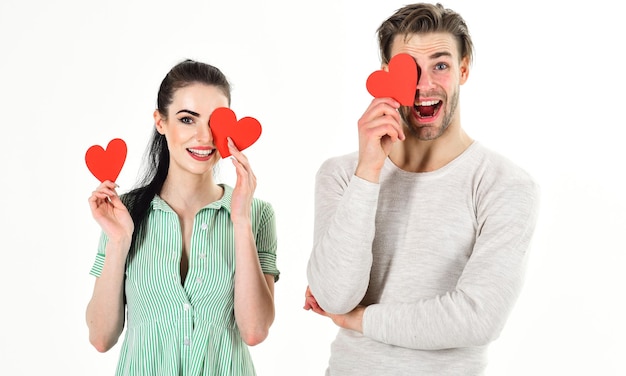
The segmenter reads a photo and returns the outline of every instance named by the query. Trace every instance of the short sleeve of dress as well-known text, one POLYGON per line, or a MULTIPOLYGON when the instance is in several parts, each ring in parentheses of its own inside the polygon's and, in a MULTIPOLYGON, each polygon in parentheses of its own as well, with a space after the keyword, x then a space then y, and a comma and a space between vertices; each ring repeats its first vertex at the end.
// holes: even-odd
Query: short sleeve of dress
POLYGON ((108 241, 108 238, 104 232, 102 232, 98 244, 96 257, 91 269, 89 273, 90 274, 96 277, 100 277, 103 268, 105 256, 105 248, 108 241))
POLYGON ((263 203, 262 205, 261 216, 258 231, 256 235, 256 243, 258 255, 261 267, 264 274, 274 275, 274 281, 278 281, 280 273, 277 268, 276 261, 277 241, 275 217, 273 207, 268 203, 263 203))

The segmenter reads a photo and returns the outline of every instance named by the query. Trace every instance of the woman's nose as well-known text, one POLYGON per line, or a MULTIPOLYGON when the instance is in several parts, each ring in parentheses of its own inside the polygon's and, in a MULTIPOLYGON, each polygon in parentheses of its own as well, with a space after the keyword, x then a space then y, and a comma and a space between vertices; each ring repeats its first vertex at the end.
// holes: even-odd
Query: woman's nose
POLYGON ((208 142, 212 141, 212 134, 210 128, 208 124, 201 124, 203 125, 199 125, 196 129, 196 140, 199 142, 208 142))

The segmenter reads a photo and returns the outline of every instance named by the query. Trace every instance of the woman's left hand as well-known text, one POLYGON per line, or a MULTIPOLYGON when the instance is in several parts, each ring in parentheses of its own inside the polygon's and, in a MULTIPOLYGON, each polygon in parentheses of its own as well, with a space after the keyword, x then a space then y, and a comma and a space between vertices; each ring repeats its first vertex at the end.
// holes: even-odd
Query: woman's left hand
POLYGON ((256 188, 256 178, 252 170, 249 162, 246 156, 237 149, 232 140, 228 137, 228 144, 229 150, 232 156, 231 160, 236 169, 237 181, 232 195, 231 204, 231 219, 234 223, 240 220, 250 221, 251 206, 253 195, 256 188))

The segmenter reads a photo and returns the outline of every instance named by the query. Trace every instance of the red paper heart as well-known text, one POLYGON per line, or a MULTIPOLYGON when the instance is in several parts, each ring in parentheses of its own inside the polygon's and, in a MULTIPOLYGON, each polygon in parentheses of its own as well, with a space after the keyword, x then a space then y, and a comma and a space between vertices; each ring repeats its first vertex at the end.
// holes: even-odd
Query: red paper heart
POLYGON ((106 150, 99 145, 94 145, 89 148, 85 155, 85 160, 88 168, 93 175, 101 182, 108 180, 113 182, 116 180, 120 173, 125 161, 127 153, 127 148, 126 143, 121 139, 117 138, 110 141, 107 146, 106 150))
POLYGON ((416 87, 418 80, 418 71, 416 61, 408 54, 402 53, 394 56, 390 61, 388 65, 388 71, 380 70, 376 71, 369 75, 366 84, 367 89, 370 94, 376 98, 387 97, 391 97, 398 101, 401 105, 410 106, 414 105, 416 87))
POLYGON ((228 148, 227 137, 231 138, 238 150, 242 151, 250 146, 257 141, 261 134, 262 129, 259 121, 251 117, 244 117, 237 121, 236 114, 229 108, 221 107, 214 110, 210 117, 209 122, 215 145, 223 159, 231 155, 228 148))

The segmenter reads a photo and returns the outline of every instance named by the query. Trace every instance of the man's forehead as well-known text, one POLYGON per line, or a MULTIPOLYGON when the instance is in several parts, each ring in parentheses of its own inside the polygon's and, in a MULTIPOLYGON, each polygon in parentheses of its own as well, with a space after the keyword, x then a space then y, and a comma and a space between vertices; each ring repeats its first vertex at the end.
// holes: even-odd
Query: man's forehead
POLYGON ((403 52, 418 54, 428 56, 434 58, 447 55, 453 57, 458 54, 458 50, 457 41, 451 33, 443 32, 434 32, 432 33, 413 33, 396 35, 393 40, 391 49, 392 55, 403 52))

